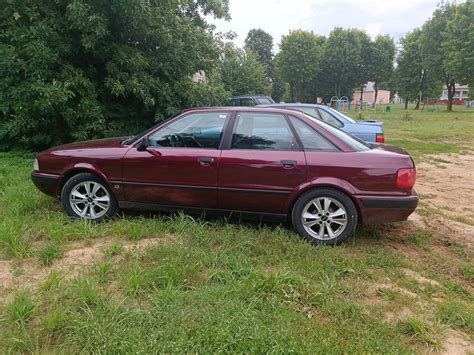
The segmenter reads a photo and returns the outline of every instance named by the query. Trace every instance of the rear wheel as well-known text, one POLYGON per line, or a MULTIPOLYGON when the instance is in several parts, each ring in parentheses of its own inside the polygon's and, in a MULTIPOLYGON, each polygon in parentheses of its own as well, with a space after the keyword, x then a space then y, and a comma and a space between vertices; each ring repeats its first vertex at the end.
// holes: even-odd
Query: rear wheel
POLYGON ((113 194, 105 183, 96 175, 89 173, 81 173, 74 176, 67 181, 62 189, 61 198, 62 203, 65 210, 70 217, 88 219, 94 221, 100 221, 114 216, 117 210, 118 206, 117 202, 113 194))
POLYGON ((315 244, 337 245, 349 238, 353 233, 357 224, 357 211, 355 206, 351 199, 345 194, 335 189, 324 188, 308 191, 299 197, 294 206, 292 213, 293 226, 302 237, 315 244))

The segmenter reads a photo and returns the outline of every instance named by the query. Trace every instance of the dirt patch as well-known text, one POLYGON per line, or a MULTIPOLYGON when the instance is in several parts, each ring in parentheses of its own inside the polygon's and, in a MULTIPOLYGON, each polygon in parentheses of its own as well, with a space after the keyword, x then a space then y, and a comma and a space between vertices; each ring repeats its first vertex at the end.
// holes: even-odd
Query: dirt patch
MULTIPOLYGON (((98 241, 92 245, 84 246, 76 242, 68 245, 64 248, 68 249, 60 260, 55 261, 50 267, 41 267, 35 258, 28 258, 16 263, 10 260, 0 260, 0 295, 7 295, 6 297, 2 297, 4 302, 8 302, 8 295, 11 294, 16 290, 22 288, 33 290, 39 283, 43 281, 54 271, 58 271, 65 275, 66 280, 73 278, 84 272, 95 263, 104 259, 104 247, 110 244, 113 240, 109 238, 104 240, 98 241), (14 275, 15 268, 19 271, 14 275)), ((129 251, 140 251, 157 244, 162 243, 171 243, 171 241, 165 238, 150 238, 141 240, 134 242, 125 242, 123 246, 124 250, 129 251)))
POLYGON ((408 318, 414 315, 414 314, 411 310, 411 309, 406 306, 402 306, 399 310, 395 311, 388 311, 384 313, 383 320, 387 322, 390 322, 394 320, 403 320, 408 318))
POLYGON ((440 286, 440 285, 437 281, 429 279, 424 277, 418 273, 410 269, 403 268, 402 270, 406 276, 410 277, 414 279, 418 282, 421 283, 425 283, 430 284, 433 286, 440 286))
POLYGON ((474 198, 474 155, 445 154, 427 156, 427 161, 417 165, 417 181, 415 188, 420 196, 420 206, 417 213, 413 214, 409 220, 416 225, 422 228, 429 227, 434 234, 442 238, 455 241, 463 245, 470 251, 474 251, 474 212, 472 205, 474 198))
POLYGON ((444 350, 443 354, 470 354, 474 353, 474 344, 468 340, 468 336, 458 331, 448 330, 446 335, 447 335, 445 340, 443 343, 444 350))

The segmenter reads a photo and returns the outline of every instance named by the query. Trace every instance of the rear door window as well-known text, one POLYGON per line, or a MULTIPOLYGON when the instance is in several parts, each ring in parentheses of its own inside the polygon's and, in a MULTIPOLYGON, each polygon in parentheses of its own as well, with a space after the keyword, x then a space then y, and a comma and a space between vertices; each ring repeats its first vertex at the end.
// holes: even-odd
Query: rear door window
POLYGON ((293 133, 284 116, 280 114, 273 114, 249 112, 245 112, 237 114, 234 132, 232 138, 232 142, 231 149, 269 150, 286 151, 299 150, 293 133))

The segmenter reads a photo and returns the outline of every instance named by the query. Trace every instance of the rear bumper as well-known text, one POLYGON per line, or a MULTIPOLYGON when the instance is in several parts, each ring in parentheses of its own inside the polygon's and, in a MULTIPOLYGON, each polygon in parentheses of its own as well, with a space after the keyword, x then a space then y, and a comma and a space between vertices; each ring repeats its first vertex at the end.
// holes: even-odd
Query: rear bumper
POLYGON ((391 222, 402 221, 406 220, 413 213, 417 206, 419 201, 418 196, 414 190, 411 196, 406 196, 395 197, 391 196, 359 196, 358 201, 361 213, 362 220, 362 224, 367 225, 374 225, 391 222))
POLYGON ((61 176, 49 174, 40 173, 36 171, 31 174, 31 178, 35 186, 42 192, 48 195, 53 197, 57 197, 59 193, 59 188, 61 176))

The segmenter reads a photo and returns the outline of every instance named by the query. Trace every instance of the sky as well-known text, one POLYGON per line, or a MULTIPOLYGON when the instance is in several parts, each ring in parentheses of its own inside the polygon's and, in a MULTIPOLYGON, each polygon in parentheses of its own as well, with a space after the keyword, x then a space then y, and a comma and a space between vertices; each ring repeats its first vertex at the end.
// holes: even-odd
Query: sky
POLYGON ((396 41, 411 30, 422 25, 431 15, 440 0, 230 0, 230 7, 231 21, 210 19, 210 23, 215 23, 217 31, 233 31, 238 35, 234 41, 237 45, 242 46, 249 30, 253 28, 260 28, 271 34, 274 39, 274 49, 277 53, 281 36, 288 34, 290 30, 297 29, 309 30, 321 35, 328 35, 334 27, 356 28, 364 30, 373 38, 379 34, 390 34, 396 41))

